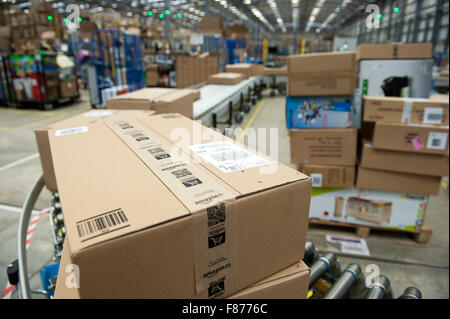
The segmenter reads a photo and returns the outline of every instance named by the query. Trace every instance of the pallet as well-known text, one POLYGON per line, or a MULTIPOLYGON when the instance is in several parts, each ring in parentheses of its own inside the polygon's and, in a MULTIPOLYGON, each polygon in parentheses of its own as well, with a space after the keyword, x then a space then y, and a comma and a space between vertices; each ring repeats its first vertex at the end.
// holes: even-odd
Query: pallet
POLYGON ((389 229, 378 227, 359 225, 352 224, 343 222, 337 222, 315 219, 309 219, 309 225, 316 225, 333 227, 344 228, 350 228, 354 229, 357 236, 365 239, 369 238, 371 230, 375 230, 379 231, 400 233, 409 234, 413 236, 414 240, 418 243, 422 244, 426 244, 431 240, 432 230, 429 224, 425 220, 421 230, 417 233, 413 233, 405 231, 389 229))

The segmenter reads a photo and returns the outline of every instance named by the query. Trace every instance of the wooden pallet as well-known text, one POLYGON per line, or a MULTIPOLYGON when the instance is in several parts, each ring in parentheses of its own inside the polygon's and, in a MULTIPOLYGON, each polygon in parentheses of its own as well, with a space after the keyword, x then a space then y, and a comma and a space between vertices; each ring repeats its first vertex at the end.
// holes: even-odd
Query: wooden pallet
POLYGON ((419 233, 412 233, 404 231, 399 230, 387 229, 379 227, 367 226, 362 225, 358 225, 342 222, 336 222, 317 219, 310 219, 309 222, 310 225, 316 225, 333 227, 346 228, 350 228, 354 229, 357 236, 361 238, 368 238, 370 235, 370 231, 373 230, 388 232, 402 233, 413 236, 414 240, 418 243, 422 244, 426 244, 431 240, 432 230, 429 224, 425 221, 419 233))

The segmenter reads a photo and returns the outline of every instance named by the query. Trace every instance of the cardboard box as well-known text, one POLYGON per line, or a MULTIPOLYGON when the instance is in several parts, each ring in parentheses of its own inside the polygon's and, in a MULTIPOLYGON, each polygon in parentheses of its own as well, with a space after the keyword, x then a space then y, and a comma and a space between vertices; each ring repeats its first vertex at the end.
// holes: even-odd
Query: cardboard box
POLYGON ((364 121, 378 121, 400 123, 430 124, 445 125, 449 125, 449 101, 428 99, 414 98, 386 97, 368 97, 364 97, 363 118, 364 121))
MULTIPOLYGON (((226 298, 228 299, 306 299, 309 285, 310 269, 300 260, 298 263, 291 265, 280 271, 226 298)), ((70 288, 66 285, 66 281, 72 283, 73 275, 73 271, 67 271, 69 265, 73 264, 70 254, 70 248, 65 242, 64 247, 62 252, 54 297, 56 299, 80 299, 79 289, 75 287, 70 288)), ((84 272, 80 269, 80 275, 84 272)), ((100 295, 95 298, 102 298, 100 295)))
POLYGON ((248 35, 248 30, 246 26, 245 25, 237 24, 235 25, 227 26, 225 30, 225 38, 232 39, 237 39, 246 40, 248 35))
POLYGON ((246 79, 245 78, 244 75, 239 73, 217 73, 219 74, 210 75, 208 79, 208 84, 231 85, 235 85, 246 79))
POLYGON ((289 56, 287 59, 288 71, 288 96, 318 96, 353 95, 356 87, 356 55, 352 52, 335 52, 331 53, 321 53, 289 56))
POLYGON ((406 231, 414 233, 420 231, 422 225, 425 219, 425 215, 428 202, 428 196, 401 193, 354 189, 317 188, 313 188, 311 201, 310 218, 340 222, 406 231))
POLYGON ((356 162, 357 134, 357 129, 299 129, 299 130, 289 130, 291 153, 291 162, 294 164, 309 164, 332 165, 355 166, 356 162))
POLYGON ((449 172, 449 157, 444 155, 439 155, 415 153, 403 152, 377 149, 373 148, 371 143, 366 142, 363 146, 360 167, 397 172, 423 175, 434 176, 448 176, 449 172))
POLYGON ((211 33, 220 34, 223 32, 224 28, 224 21, 222 17, 220 16, 206 16, 202 18, 202 21, 200 31, 202 33, 211 33))
POLYGON ((93 110, 67 118, 63 120, 35 130, 34 132, 41 163, 45 184, 49 190, 57 190, 57 187, 51 150, 49 140, 49 131, 53 129, 64 130, 72 130, 79 129, 97 121, 101 121, 109 117, 118 119, 132 115, 139 117, 149 116, 155 113, 152 111, 122 110, 113 111, 108 110, 93 110))
POLYGON ((449 126, 438 126, 414 124, 399 124, 383 122, 377 122, 376 121, 372 139, 373 148, 380 149, 418 153, 437 154, 444 155, 448 154, 448 140, 449 126))
POLYGON ((429 97, 429 99, 435 101, 435 100, 440 101, 446 101, 448 104, 449 100, 449 95, 447 94, 434 94, 429 97))
POLYGON ((240 63, 236 64, 227 64, 226 67, 226 72, 235 73, 239 73, 244 75, 246 79, 253 76, 254 74, 254 69, 252 64, 240 63))
POLYGON ((311 177, 313 187, 323 187, 327 188, 331 187, 336 188, 351 188, 355 186, 355 166, 343 166, 323 165, 305 164, 298 166, 298 170, 311 177))
POLYGON ((432 59, 432 43, 375 43, 377 44, 369 43, 365 43, 359 45, 356 50, 357 59, 358 61, 362 60, 393 59, 432 59))
POLYGON ((106 109, 127 109, 150 110, 154 110, 157 114, 166 113, 179 113, 191 118, 193 114, 193 102, 199 94, 198 90, 161 88, 145 88, 125 94, 124 94, 108 99, 106 103, 106 109))
POLYGON ((287 66, 282 66, 284 67, 271 68, 273 67, 264 67, 263 74, 266 76, 281 76, 286 75, 287 77, 287 66))
POLYGON ((311 187, 310 177, 233 142, 222 134, 178 114, 163 114, 121 121, 111 119, 89 125, 87 130, 74 134, 49 134, 56 176, 72 260, 84 271, 80 278, 80 297, 85 298, 101 297, 154 298, 213 298, 231 295, 296 262, 303 257, 311 187))
POLYGON ((76 80, 65 80, 60 82, 60 89, 61 97, 72 97, 78 95, 77 86, 76 80))
POLYGON ((319 96, 313 97, 296 97, 286 96, 286 120, 288 129, 305 128, 356 128, 357 120, 361 115, 361 110, 353 110, 353 96, 339 96, 323 97, 319 96))
POLYGON ((441 177, 421 175, 378 170, 360 167, 359 166, 358 170, 356 187, 362 189, 378 190, 390 192, 396 192, 417 194, 426 195, 438 195, 440 190, 441 181, 441 177))

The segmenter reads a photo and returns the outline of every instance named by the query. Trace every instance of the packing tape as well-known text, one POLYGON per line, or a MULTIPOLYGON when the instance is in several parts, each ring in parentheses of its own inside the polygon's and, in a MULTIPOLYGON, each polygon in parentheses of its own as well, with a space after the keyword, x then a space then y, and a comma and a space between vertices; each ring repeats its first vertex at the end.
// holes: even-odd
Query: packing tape
POLYGON ((409 124, 411 120, 411 116, 413 107, 414 100, 410 98, 404 98, 404 101, 402 113, 402 117, 401 122, 407 124, 409 124))
POLYGON ((305 80, 303 81, 312 80, 330 80, 334 79, 350 77, 353 73, 349 70, 337 71, 309 72, 293 72, 288 75, 289 78, 294 81, 305 80))
POLYGON ((194 262, 196 290, 197 294, 203 294, 206 290, 208 298, 223 298, 235 292, 236 258, 236 239, 235 198, 233 194, 221 186, 193 163, 198 163, 192 157, 184 158, 171 152, 173 146, 148 129, 144 129, 135 121, 106 122, 110 128, 138 157, 159 179, 168 189, 189 211, 192 217, 194 262))

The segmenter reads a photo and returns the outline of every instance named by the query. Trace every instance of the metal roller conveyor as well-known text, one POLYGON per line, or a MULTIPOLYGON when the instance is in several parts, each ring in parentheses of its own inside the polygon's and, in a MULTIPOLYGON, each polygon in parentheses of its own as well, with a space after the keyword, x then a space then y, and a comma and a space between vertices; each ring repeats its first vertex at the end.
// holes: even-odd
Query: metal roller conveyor
POLYGON ((352 286, 359 280, 361 273, 361 267, 357 264, 349 264, 346 268, 339 276, 333 285, 324 296, 323 299, 341 299, 345 297, 352 286))
POLYGON ((372 288, 369 288, 365 296, 365 299, 384 299, 390 297, 390 282, 388 278, 384 275, 379 275, 378 280, 374 283, 372 288))
POLYGON ((336 261, 336 255, 333 253, 327 253, 313 264, 311 267, 311 270, 309 287, 313 287, 312 286, 326 271, 331 272, 332 266, 336 261))
POLYGON ((400 299, 422 299, 422 295, 420 290, 415 287, 410 287, 406 288, 402 295, 399 297, 397 298, 400 299))

